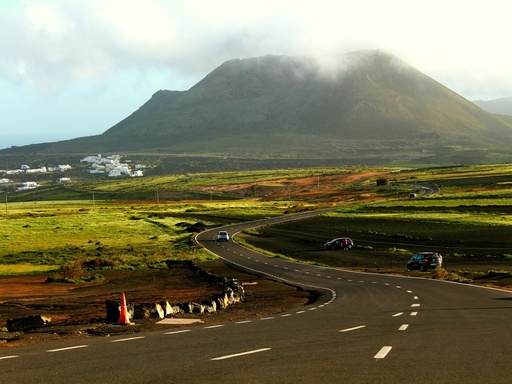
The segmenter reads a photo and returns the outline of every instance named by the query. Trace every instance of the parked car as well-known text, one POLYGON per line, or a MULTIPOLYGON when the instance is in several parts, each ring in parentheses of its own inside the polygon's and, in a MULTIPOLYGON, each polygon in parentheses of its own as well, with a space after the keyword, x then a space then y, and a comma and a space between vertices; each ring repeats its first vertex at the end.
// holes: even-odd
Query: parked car
POLYGON ((338 249, 342 249, 347 250, 353 247, 354 245, 353 241, 349 238, 348 237, 344 237, 342 238, 336 238, 324 244, 324 248, 328 250, 338 249))
POLYGON ((219 231, 216 236, 216 240, 219 241, 229 241, 229 235, 227 231, 219 231))
POLYGON ((426 271, 429 269, 435 269, 442 266, 442 255, 436 252, 419 252, 414 254, 411 259, 407 263, 407 269, 410 270, 418 269, 422 271, 426 271))

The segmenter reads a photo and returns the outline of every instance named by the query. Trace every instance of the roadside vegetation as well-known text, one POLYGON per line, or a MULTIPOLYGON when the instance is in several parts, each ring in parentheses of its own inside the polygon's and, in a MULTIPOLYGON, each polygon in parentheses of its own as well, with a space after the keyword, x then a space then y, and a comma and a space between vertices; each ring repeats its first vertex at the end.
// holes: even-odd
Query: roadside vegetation
POLYGON ((191 260, 203 262, 213 258, 194 243, 193 236, 201 230, 230 223, 323 208, 334 208, 333 212, 305 221, 300 221, 247 231, 239 240, 277 256, 309 263, 359 269, 371 268, 389 272, 404 271, 406 262, 412 253, 421 250, 435 250, 445 254, 447 272, 437 271, 436 278, 461 279, 468 273, 512 272, 512 165, 481 165, 417 169, 342 167, 286 170, 177 175, 145 178, 77 182, 70 186, 50 186, 31 191, 5 195, 5 206, 0 221, 0 275, 59 272, 52 278, 72 282, 101 280, 101 269, 164 268, 168 260, 191 260), (323 243, 333 237, 349 236, 357 243, 354 249, 339 256, 339 252, 323 251, 323 243), (425 196, 421 187, 426 185, 440 187, 440 192, 425 196))

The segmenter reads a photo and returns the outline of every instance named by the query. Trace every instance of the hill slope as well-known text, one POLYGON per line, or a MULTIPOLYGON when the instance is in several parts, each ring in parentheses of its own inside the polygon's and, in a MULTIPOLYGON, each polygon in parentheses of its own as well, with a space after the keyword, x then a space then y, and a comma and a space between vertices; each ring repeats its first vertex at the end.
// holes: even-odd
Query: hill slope
POLYGON ((433 155, 446 152, 447 147, 474 149, 509 146, 512 142, 512 124, 501 117, 486 112, 442 85, 391 55, 378 51, 360 51, 341 56, 336 65, 326 69, 310 58, 271 56, 228 61, 213 71, 188 91, 159 91, 139 109, 101 135, 59 142, 29 146, 33 152, 123 152, 209 154, 228 156, 265 157, 374 158, 391 156, 392 158, 413 157, 418 153, 433 155))
POLYGON ((503 115, 512 116, 512 97, 503 98, 491 100, 481 100, 473 101, 473 103, 488 112, 503 115))

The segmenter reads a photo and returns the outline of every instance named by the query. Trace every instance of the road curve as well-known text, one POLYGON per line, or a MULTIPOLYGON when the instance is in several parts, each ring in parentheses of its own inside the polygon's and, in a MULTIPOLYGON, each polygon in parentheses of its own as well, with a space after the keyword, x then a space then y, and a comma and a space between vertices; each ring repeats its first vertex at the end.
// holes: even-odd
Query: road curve
MULTIPOLYGON (((512 345, 512 293, 504 291, 439 281, 384 275, 358 273, 331 268, 298 264, 264 255, 245 248, 233 241, 218 243, 213 241, 214 230, 201 233, 196 239, 205 247, 229 262, 259 274, 324 292, 317 302, 268 317, 204 326, 199 326, 85 341, 0 350, 0 366, 2 378, 11 383, 53 382, 80 383, 110 382, 121 383, 354 383, 509 383, 512 375, 509 352, 512 345)), ((309 212, 301 215, 293 215, 222 227, 234 234, 246 228, 306 217, 317 213, 309 212)))

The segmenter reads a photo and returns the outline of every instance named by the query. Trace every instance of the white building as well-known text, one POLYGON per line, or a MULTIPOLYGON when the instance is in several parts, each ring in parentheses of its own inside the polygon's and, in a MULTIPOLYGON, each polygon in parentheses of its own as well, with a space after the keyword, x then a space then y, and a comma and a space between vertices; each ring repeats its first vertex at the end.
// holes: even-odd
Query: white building
POLYGON ((40 186, 34 181, 27 181, 29 182, 24 182, 20 184, 20 185, 17 189, 18 191, 25 190, 34 189, 40 186))

